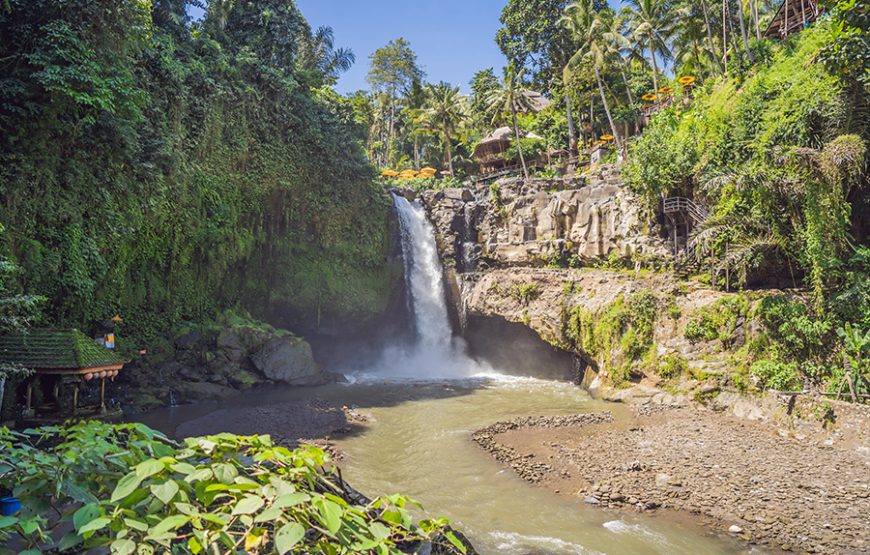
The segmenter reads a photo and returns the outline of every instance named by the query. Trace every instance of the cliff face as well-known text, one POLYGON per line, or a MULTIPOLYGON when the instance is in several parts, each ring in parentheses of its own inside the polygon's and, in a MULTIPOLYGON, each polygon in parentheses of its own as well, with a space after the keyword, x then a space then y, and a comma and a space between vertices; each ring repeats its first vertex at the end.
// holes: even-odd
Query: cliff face
MULTIPOLYGON (((606 165, 585 178, 571 180, 507 179, 467 188, 425 192, 420 196, 436 229, 444 266, 447 289, 456 310, 456 323, 465 329, 474 349, 474 328, 483 322, 503 321, 526 327, 557 350, 574 354, 574 376, 594 385, 647 381, 658 383, 661 375, 689 374, 699 383, 723 373, 730 349, 744 345, 751 323, 747 323, 748 309, 735 301, 736 296, 713 290, 696 283, 678 283, 669 272, 649 272, 667 265, 670 257, 667 246, 650 225, 639 200, 621 182, 615 169, 606 165), (708 325, 713 331, 700 338, 689 329, 717 312, 728 315, 708 325), (593 269, 614 258, 629 262, 630 269, 614 270, 593 269)), ((504 341, 498 348, 512 350, 511 341, 504 341)))
POLYGON ((557 262, 578 264, 616 254, 625 257, 660 257, 668 255, 664 242, 652 236, 641 211, 642 202, 621 183, 617 170, 610 166, 604 166, 584 179, 560 180, 510 178, 466 189, 424 192, 422 198, 440 235, 440 244, 445 263, 453 266, 461 273, 483 268, 514 266, 544 266, 557 262))

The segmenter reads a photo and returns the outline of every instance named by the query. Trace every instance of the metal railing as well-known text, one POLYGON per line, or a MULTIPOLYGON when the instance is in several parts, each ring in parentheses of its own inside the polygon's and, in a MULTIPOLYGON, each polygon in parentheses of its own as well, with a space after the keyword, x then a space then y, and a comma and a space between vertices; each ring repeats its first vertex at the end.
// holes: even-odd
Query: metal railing
POLYGON ((697 224, 703 223, 709 216, 709 211, 704 207, 685 197, 670 197, 663 200, 663 210, 665 214, 684 213, 688 214, 697 224))

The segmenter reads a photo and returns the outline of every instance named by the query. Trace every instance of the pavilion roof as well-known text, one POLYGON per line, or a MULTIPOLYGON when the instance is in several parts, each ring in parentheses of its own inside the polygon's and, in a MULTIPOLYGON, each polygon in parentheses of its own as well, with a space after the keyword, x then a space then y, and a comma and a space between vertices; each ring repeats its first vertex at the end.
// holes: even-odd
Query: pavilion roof
POLYGON ((26 332, 0 335, 0 363, 14 364, 34 370, 84 369, 111 366, 121 366, 126 362, 119 354, 97 343, 91 338, 76 329, 32 329, 26 332))

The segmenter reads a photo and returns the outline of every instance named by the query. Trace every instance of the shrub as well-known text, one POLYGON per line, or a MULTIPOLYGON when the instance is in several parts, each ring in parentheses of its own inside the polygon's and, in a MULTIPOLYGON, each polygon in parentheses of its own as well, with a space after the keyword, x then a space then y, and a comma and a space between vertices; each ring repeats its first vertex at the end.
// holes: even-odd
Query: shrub
POLYGON ((666 380, 682 376, 688 372, 688 364, 685 358, 678 353, 670 353, 659 361, 658 368, 657 370, 659 375, 666 380))
POLYGON ((799 377, 798 367, 797 363, 787 363, 779 361, 769 360, 761 360, 755 362, 751 367, 751 373, 760 379, 764 388, 787 391, 801 388, 801 381, 799 377))
POLYGON ((24 508, 19 514, 2 519, 1 533, 19 535, 32 550, 50 546, 49 527, 73 526, 56 547, 60 550, 110 549, 113 554, 127 555, 136 552, 208 553, 229 552, 348 552, 399 553, 439 537, 454 551, 465 551, 465 547, 446 527, 445 519, 413 522, 408 509, 417 503, 398 495, 359 504, 350 497, 326 454, 318 448, 304 447, 293 451, 273 444, 267 436, 240 437, 230 434, 188 439, 180 446, 140 424, 114 426, 96 422, 15 432, 0 427, 0 486, 13 487, 24 508), (45 516, 51 510, 61 518, 50 522, 45 516))

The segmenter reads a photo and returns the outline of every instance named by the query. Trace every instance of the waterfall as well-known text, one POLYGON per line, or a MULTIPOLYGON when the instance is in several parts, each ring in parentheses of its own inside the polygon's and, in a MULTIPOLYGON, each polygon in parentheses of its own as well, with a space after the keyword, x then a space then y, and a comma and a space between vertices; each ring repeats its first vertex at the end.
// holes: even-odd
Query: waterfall
POLYGON ((379 362, 374 367, 364 371, 350 373, 350 380, 374 380, 395 379, 421 381, 443 379, 460 379, 492 373, 490 368, 469 358, 466 354, 464 341, 453 336, 449 320, 442 268, 436 243, 434 230, 423 207, 417 202, 412 202, 399 195, 393 195, 399 222, 409 308, 415 333, 414 341, 410 344, 397 340, 383 349, 379 362))
POLYGON ((406 285, 409 294, 410 308, 417 337, 422 346, 431 349, 449 349, 451 344, 451 331, 442 276, 442 269, 437 249, 434 230, 423 207, 417 202, 412 203, 400 195, 394 195, 395 203, 399 219, 406 285))

